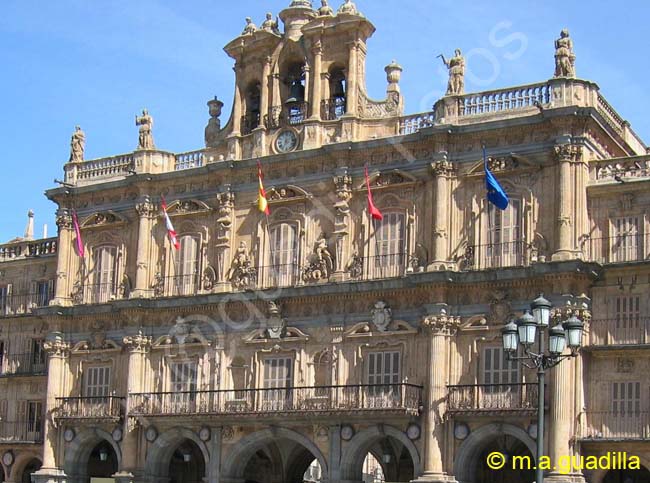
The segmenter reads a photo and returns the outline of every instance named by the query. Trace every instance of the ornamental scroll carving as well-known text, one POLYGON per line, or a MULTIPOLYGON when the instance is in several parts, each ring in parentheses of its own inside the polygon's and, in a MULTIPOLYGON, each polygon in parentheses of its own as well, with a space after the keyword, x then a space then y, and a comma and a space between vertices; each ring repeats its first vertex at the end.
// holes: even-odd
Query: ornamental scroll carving
POLYGON ((246 242, 242 241, 239 246, 232 261, 231 266, 227 274, 227 280, 231 283, 234 288, 241 290, 250 288, 256 278, 257 273, 256 269, 252 265, 252 260, 246 242))
POLYGON ((400 94, 397 92, 389 92, 387 97, 388 98, 382 101, 377 101, 369 99, 367 95, 363 89, 359 86, 358 95, 359 102, 358 107, 358 113, 360 117, 368 119, 378 119, 397 116, 400 115, 400 94))
POLYGON ((308 260, 308 264, 303 273, 303 280, 308 283, 323 280, 328 280, 334 269, 334 260, 328 246, 327 238, 325 234, 321 234, 321 237, 316 241, 313 252, 308 260))

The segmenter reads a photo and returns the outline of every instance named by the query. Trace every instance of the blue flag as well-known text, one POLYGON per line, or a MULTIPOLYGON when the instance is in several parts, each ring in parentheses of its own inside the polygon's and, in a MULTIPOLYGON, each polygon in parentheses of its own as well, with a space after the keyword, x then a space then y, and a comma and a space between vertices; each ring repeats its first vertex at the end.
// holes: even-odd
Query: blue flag
POLYGON ((488 201, 494 204, 498 209, 504 210, 508 207, 509 199, 502 187, 490 170, 488 166, 488 160, 485 147, 483 147, 483 152, 487 197, 488 201))

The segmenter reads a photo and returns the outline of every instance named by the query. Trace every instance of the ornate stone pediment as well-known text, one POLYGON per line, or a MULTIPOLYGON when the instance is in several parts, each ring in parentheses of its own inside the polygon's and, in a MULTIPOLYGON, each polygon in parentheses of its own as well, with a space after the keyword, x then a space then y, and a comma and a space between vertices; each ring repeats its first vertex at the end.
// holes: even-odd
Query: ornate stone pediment
POLYGON ((187 200, 177 200, 169 204, 167 212, 170 216, 181 215, 185 215, 199 213, 203 213, 211 211, 211 208, 204 202, 199 200, 193 199, 187 200))
POLYGON ((96 351, 117 351, 121 350, 121 345, 114 341, 107 338, 104 322, 96 321, 91 325, 91 333, 89 339, 81 341, 74 345, 72 349, 73 353, 96 351))
POLYGON ((283 334, 280 338, 269 337, 268 329, 258 329, 245 336, 243 340, 248 344, 264 344, 272 342, 278 343, 285 342, 305 342, 309 340, 309 335, 297 328, 293 327, 285 327, 283 334))
POLYGON ((314 197, 303 189, 293 185, 288 185, 281 187, 273 187, 268 190, 267 195, 267 200, 271 203, 295 201, 312 199, 314 197))
POLYGON ((348 330, 344 332, 343 337, 346 338, 369 337, 385 336, 392 337, 396 335, 409 335, 416 334, 417 330, 412 327, 407 322, 400 320, 392 320, 389 326, 383 331, 378 329, 370 322, 364 322, 356 324, 348 330))
MULTIPOLYGON (((410 174, 398 169, 391 169, 393 170, 382 171, 371 173, 369 175, 370 186, 374 189, 391 187, 395 185, 399 185, 412 184, 418 182, 417 178, 410 174)), ((356 190, 366 190, 366 183, 364 179, 363 182, 357 185, 356 190)))
POLYGON ((177 345, 192 345, 209 346, 210 342, 195 326, 191 321, 189 321, 182 317, 177 317, 174 326, 171 327, 168 334, 158 337, 153 344, 153 348, 159 348, 177 345))
POLYGON ((112 211, 108 211, 104 212, 97 212, 85 218, 80 224, 80 228, 88 228, 119 224, 127 222, 126 218, 121 215, 116 213, 112 211))
MULTIPOLYGON (((536 166, 525 157, 510 154, 510 155, 495 157, 488 157, 488 166, 492 173, 508 172, 531 168, 536 166)), ((481 159, 472 166, 467 173, 467 176, 484 176, 484 161, 481 159)))

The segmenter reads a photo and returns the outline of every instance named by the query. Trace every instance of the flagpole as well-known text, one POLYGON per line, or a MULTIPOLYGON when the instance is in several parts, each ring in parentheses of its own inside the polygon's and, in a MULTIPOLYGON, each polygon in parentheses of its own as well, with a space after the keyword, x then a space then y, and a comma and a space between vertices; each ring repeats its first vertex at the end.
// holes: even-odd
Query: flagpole
MULTIPOLYGON (((380 274, 383 279, 384 273, 384 269, 383 260, 381 259, 379 242, 377 239, 377 231, 376 220, 372 213, 369 211, 372 227, 373 231, 372 236, 375 242, 375 259, 379 261, 380 274)), ((369 183, 369 176, 368 171, 369 165, 367 162, 364 167, 366 176, 366 181, 369 193, 370 192, 369 183)), ((369 271, 370 273, 370 266, 369 271)))

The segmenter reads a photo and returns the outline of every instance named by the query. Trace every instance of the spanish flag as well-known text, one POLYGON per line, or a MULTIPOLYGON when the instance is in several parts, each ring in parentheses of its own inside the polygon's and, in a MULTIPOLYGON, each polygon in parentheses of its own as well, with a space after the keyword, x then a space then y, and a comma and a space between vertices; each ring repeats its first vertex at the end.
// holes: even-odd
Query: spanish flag
POLYGON ((161 195, 161 204, 162 212, 165 222, 166 228, 168 233, 169 239, 175 249, 179 250, 181 246, 176 232, 174 228, 167 212, 167 205, 164 196, 161 195))
POLYGON ((264 178, 261 165, 259 161, 257 163, 258 169, 259 191, 258 203, 258 207, 259 211, 265 213, 266 216, 270 215, 270 210, 269 208, 265 190, 263 184, 263 180, 264 178))

